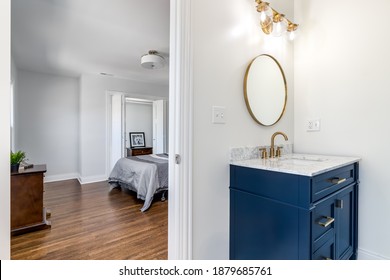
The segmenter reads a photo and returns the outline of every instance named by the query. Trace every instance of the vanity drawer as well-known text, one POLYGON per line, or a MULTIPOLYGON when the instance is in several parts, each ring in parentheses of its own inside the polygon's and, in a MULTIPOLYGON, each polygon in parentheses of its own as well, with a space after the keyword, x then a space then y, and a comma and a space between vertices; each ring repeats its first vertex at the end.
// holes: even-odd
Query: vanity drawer
POLYGON ((314 202, 342 188, 354 182, 355 180, 355 165, 354 164, 334 170, 330 171, 320 175, 314 177, 312 185, 312 201, 314 202))
POLYGON ((299 201, 300 197, 304 197, 303 195, 299 195, 299 176, 291 174, 282 173, 236 166, 230 166, 230 172, 231 176, 230 181, 230 188, 246 192, 266 198, 273 199, 286 203, 294 205, 299 205, 299 201))
POLYGON ((335 204, 336 200, 333 194, 331 197, 324 200, 315 205, 312 214, 312 238, 314 246, 314 250, 322 245, 324 237, 326 240, 326 236, 333 235, 334 237, 335 219, 335 204))
POLYGON ((335 238, 331 238, 320 248, 313 254, 312 259, 315 260, 334 260, 335 258, 335 238))

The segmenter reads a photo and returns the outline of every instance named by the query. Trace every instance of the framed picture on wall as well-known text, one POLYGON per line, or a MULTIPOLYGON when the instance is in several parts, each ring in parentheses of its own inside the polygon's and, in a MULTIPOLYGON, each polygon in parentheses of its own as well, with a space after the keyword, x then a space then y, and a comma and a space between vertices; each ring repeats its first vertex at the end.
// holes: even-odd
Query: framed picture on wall
POLYGON ((129 133, 130 143, 130 147, 133 148, 141 147, 145 147, 145 137, 144 132, 131 132, 129 133))

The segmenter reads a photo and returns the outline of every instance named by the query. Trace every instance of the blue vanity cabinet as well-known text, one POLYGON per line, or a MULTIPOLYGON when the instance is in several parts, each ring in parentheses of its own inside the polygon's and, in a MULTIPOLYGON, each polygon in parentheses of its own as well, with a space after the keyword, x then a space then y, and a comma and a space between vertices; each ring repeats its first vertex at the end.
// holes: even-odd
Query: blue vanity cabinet
POLYGON ((357 239, 358 173, 358 162, 313 177, 232 165, 230 165, 230 259, 280 259, 284 260, 313 259, 356 259, 357 239))

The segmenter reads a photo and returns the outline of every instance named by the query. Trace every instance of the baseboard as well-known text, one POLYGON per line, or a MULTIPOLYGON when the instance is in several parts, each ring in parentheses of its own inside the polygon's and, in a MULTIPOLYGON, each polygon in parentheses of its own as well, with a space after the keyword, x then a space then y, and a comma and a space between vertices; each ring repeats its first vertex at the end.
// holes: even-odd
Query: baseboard
POLYGON ((363 249, 359 248, 358 251, 358 260, 390 260, 390 258, 386 257, 376 253, 363 249))
POLYGON ((69 173, 67 174, 52 175, 46 176, 45 174, 44 181, 46 183, 60 181, 74 179, 78 179, 79 175, 78 173, 69 173))
POLYGON ((81 174, 75 173, 70 173, 68 174, 53 175, 45 176, 44 178, 44 182, 46 183, 60 181, 73 179, 77 179, 80 183, 81 184, 85 184, 99 182, 108 180, 106 175, 90 176, 83 177, 79 175, 81 174))
POLYGON ((77 179, 79 180, 80 184, 86 184, 98 182, 105 181, 107 180, 107 176, 105 175, 99 175, 97 176, 84 176, 86 177, 78 176, 77 179))

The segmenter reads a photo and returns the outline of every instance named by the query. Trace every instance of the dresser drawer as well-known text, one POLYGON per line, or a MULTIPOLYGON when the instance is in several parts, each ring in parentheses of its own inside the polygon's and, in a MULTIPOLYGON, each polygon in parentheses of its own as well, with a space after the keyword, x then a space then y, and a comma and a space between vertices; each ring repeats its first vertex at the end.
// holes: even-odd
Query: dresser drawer
POLYGON ((153 153, 153 148, 151 147, 147 147, 145 148, 139 148, 131 149, 127 149, 127 156, 135 156, 144 155, 148 155, 153 153))
POLYGON ((314 177, 312 185, 312 201, 314 202, 342 188, 354 182, 355 180, 355 165, 351 165, 334 170, 325 173, 314 177))

